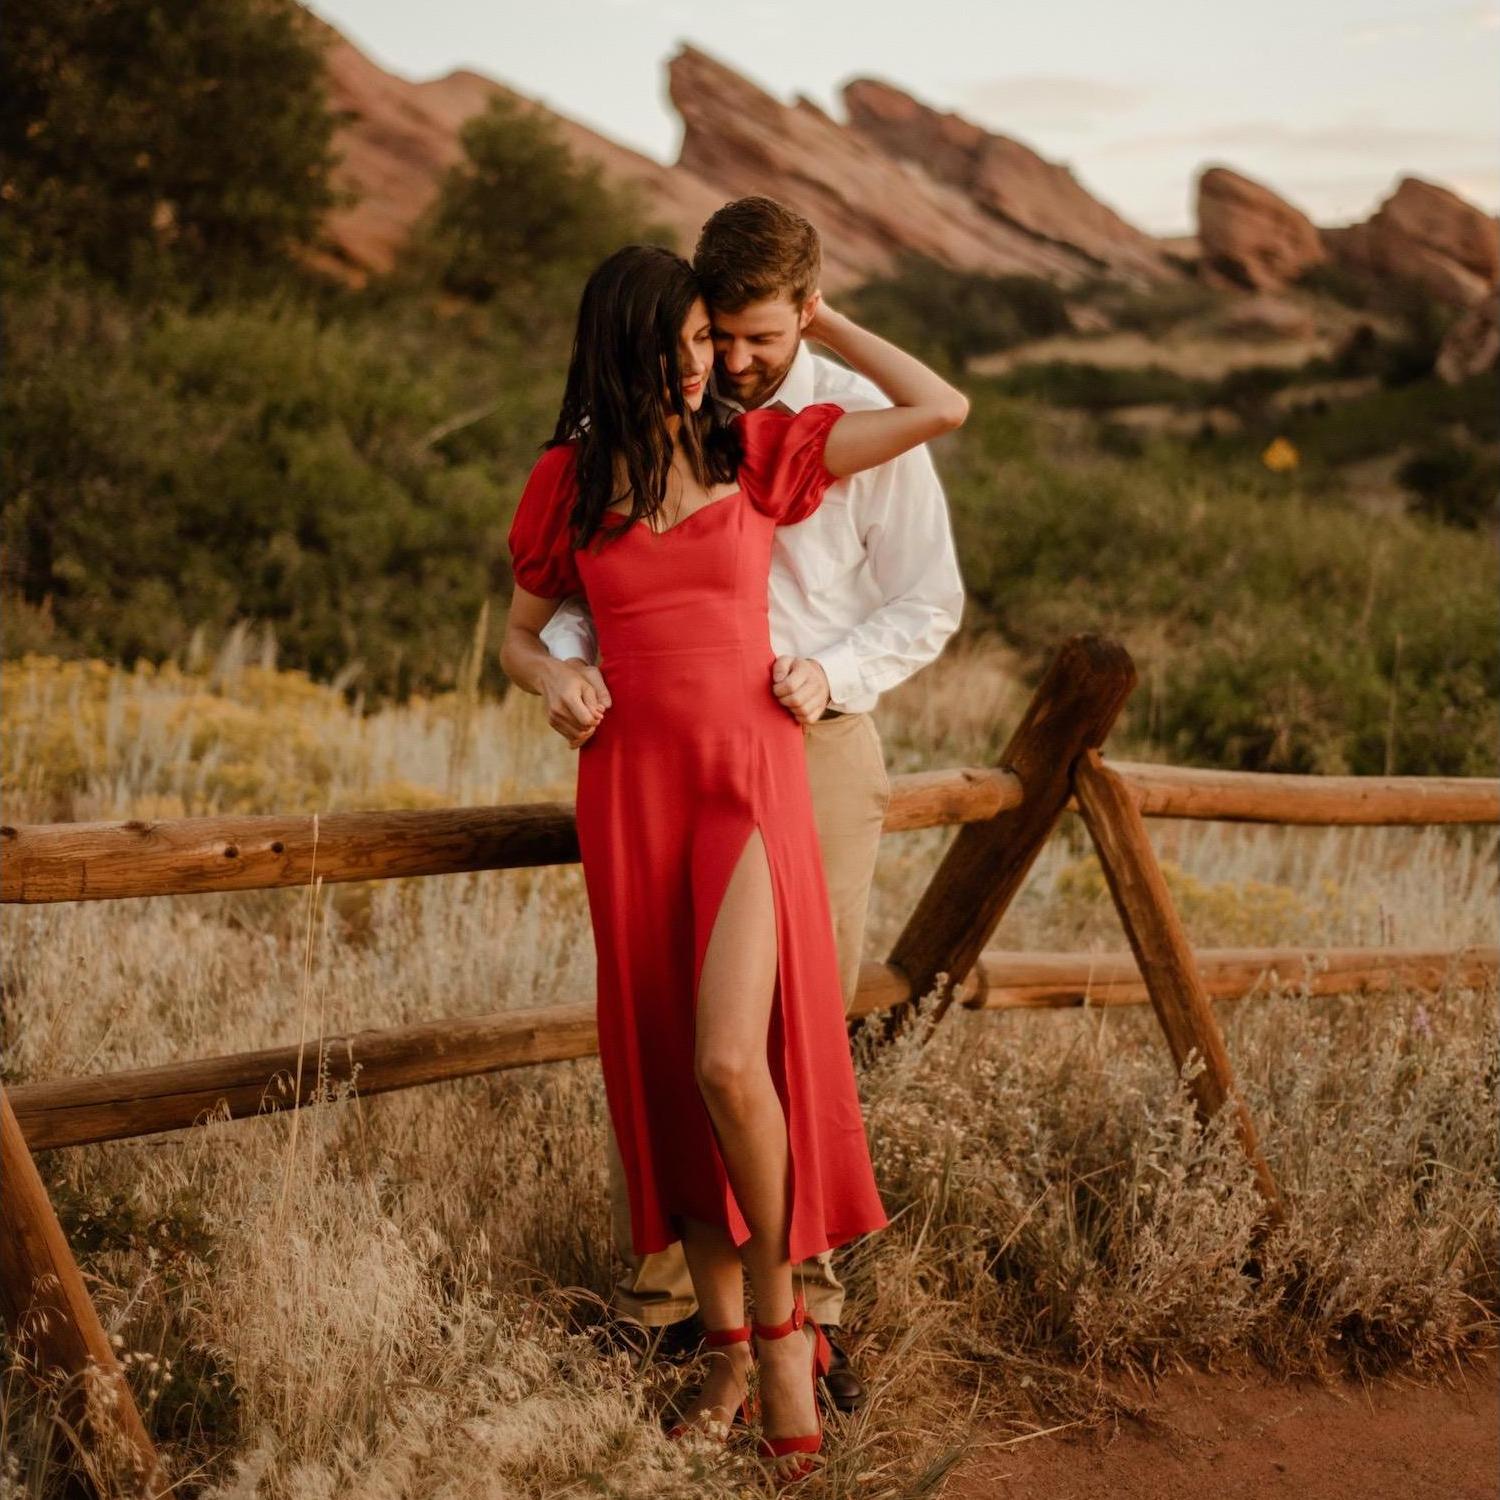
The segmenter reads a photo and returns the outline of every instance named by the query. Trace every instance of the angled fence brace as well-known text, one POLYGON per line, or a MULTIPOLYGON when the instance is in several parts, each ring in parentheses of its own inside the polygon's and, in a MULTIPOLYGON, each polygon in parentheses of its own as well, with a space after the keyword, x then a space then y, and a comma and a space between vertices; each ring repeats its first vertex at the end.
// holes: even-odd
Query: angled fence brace
POLYGON ((0 1086, 0 1297, 9 1334, 17 1346, 32 1345, 42 1368, 62 1371, 72 1380, 69 1418, 102 1448, 122 1449, 134 1468, 139 1494, 164 1493, 165 1481, 157 1455, 28 1148, 4 1088, 0 1086), (99 1401, 89 1401, 86 1392, 90 1380, 98 1382, 99 1401))
POLYGON ((1078 802, 1151 1002, 1179 1073, 1195 1051, 1203 1065, 1189 1083, 1200 1118, 1208 1120, 1226 1106, 1232 1109, 1235 1129, 1274 1224, 1282 1223, 1285 1215, 1276 1183, 1262 1154, 1249 1112, 1237 1095, 1222 1033, 1197 967, 1185 929, 1175 908, 1131 788, 1105 764, 1097 748, 1088 748, 1079 757, 1073 769, 1078 802))
POLYGON ((933 1020, 940 1019, 965 980, 1073 795, 1071 768, 1082 751, 1103 743, 1138 680, 1135 666, 1122 644, 1094 634, 1079 634, 1065 641, 1043 678, 998 763, 1017 777, 1024 791, 1020 800, 987 820, 962 826, 929 882, 891 952, 889 962, 910 981, 910 1000, 893 1009, 886 1021, 886 1036, 895 1035, 945 974, 946 984, 929 1011, 933 1020))

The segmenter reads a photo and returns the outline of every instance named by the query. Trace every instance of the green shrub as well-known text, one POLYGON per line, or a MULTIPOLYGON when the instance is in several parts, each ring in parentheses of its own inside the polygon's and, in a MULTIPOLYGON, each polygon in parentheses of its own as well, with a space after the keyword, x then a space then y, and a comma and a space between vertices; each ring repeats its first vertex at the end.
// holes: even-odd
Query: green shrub
POLYGON ((1198 281, 1190 279, 1151 287, 1133 287, 1117 284, 1095 299, 1096 304, 1117 328, 1140 333, 1157 339, 1183 324, 1211 315, 1223 306, 1224 294, 1198 281))
POLYGON ((921 256, 905 255, 894 275, 865 284, 850 299, 852 314, 902 346, 935 356, 955 368, 962 368, 969 359, 1072 329, 1062 294, 1056 286, 1041 278, 1023 275, 995 276, 955 270, 921 256))
POLYGON ((571 318, 583 280, 596 264, 612 251, 631 242, 673 243, 671 231, 647 222, 636 195, 606 183, 597 165, 576 161, 554 121, 536 109, 498 94, 485 111, 462 126, 463 160, 448 171, 433 207, 412 235, 402 275, 437 284, 450 293, 481 303, 498 304, 505 316, 531 330, 571 318))
POLYGON ((1395 387, 1383 387, 1360 396, 1334 402, 1321 411, 1305 409, 1285 414, 1279 419, 1278 430, 1292 440, 1305 457, 1332 467, 1391 454, 1404 447, 1426 446, 1434 431, 1456 424, 1482 444, 1494 442, 1496 401, 1500 396, 1500 379, 1492 371, 1453 385, 1433 378, 1395 387))
POLYGON ((1410 509, 1447 524, 1473 529, 1494 520, 1500 510, 1500 459, 1450 439, 1439 439, 1414 455, 1398 470, 1398 479, 1414 496, 1410 509))
POLYGON ((379 318, 320 320, 310 307, 275 299, 199 311, 137 312, 115 298, 36 288, 12 307, 10 377, 3 390, 6 588, 45 614, 69 648, 128 662, 180 652, 197 625, 221 632, 239 618, 274 624, 285 661, 327 678, 360 661, 359 687, 375 697, 451 680, 484 597, 508 587, 502 533, 519 486, 551 421, 558 375, 521 344, 470 340, 461 321, 435 328, 428 308, 387 306, 379 318))
POLYGON ((1053 405, 1100 412, 1123 406, 1166 403, 1197 406, 1210 402, 1215 386, 1155 364, 1144 368, 1103 366, 1074 361, 1030 361, 992 379, 991 388, 1006 395, 1028 398, 1053 405))
POLYGON ((1127 711, 1131 731, 1156 743, 1164 760, 1252 769, 1336 773, 1494 775, 1500 643, 1496 630, 1497 558, 1461 533, 1416 518, 1372 519, 1287 477, 1216 462, 1169 441, 1144 442, 1129 462, 1105 456, 1053 431, 1056 421, 980 391, 945 475, 968 593, 970 627, 995 629, 1039 670, 1068 633, 1093 629, 1120 637, 1136 657, 1143 679, 1127 711))
POLYGON ((1227 371, 1219 382, 1210 403, 1226 407, 1247 421, 1261 421, 1268 413, 1270 397, 1296 382, 1297 370, 1283 366, 1257 365, 1240 367, 1227 371))
POLYGON ((1399 386, 1431 375, 1442 339, 1456 316, 1453 309, 1439 302, 1420 283, 1392 279, 1331 262, 1308 268, 1294 283, 1302 289, 1329 298, 1355 310, 1376 312, 1396 319, 1400 331, 1393 337, 1382 337, 1368 324, 1356 331, 1341 354, 1341 375, 1375 374, 1386 384, 1399 386))

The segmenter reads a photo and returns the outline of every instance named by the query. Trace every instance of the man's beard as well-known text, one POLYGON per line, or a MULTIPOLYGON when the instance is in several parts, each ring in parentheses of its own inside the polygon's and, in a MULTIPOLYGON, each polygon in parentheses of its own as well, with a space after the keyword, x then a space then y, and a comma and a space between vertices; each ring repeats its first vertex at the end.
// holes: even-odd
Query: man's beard
POLYGON ((771 392, 778 388, 789 372, 797 352, 796 348, 781 368, 757 375, 753 383, 739 384, 721 374, 721 388, 738 402, 747 406, 759 403, 771 392))

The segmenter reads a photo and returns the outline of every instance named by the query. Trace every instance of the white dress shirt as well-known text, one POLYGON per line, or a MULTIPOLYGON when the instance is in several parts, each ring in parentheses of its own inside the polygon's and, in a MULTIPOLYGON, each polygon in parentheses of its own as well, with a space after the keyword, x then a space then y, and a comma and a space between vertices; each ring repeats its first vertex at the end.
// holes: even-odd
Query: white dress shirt
MULTIPOLYGON (((830 687, 830 706, 846 712, 870 711, 879 695, 936 658, 959 624, 964 595, 945 498, 927 448, 919 447, 876 467, 848 476, 829 487, 818 510, 801 522, 776 528, 769 574, 769 629, 775 653, 814 659, 823 667, 830 687)), ((891 405, 870 381, 834 362, 812 354, 804 342, 776 393, 765 404, 794 413, 817 402, 835 402, 847 410, 869 410, 891 405)), ((598 647, 584 598, 565 599, 540 634, 554 658, 596 661, 598 647)), ((710 396, 726 418, 744 409, 710 383, 710 396)))

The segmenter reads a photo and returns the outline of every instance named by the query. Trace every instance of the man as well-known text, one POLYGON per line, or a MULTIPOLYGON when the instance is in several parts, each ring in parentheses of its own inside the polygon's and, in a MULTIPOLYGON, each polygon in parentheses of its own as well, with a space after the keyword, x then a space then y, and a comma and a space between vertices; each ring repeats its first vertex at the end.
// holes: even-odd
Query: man
MULTIPOLYGON (((920 449, 831 486, 819 510, 802 522, 777 528, 770 574, 770 630, 774 647, 773 692, 801 725, 840 961, 846 1010, 852 1005, 858 978, 868 900, 890 789, 880 739, 870 713, 879 695, 934 659, 958 625, 964 596, 944 498, 928 453, 920 449)), ((770 198, 751 197, 725 205, 703 226, 694 261, 712 317, 716 360, 709 391, 721 415, 772 405, 793 412, 821 400, 856 409, 889 405, 872 383, 829 360, 814 356, 801 340, 819 282, 821 252, 817 231, 805 219, 770 198)), ((619 1313, 651 1329, 690 1320, 697 1308, 680 1244, 641 1259, 631 1252, 629 1214, 617 1145, 611 1137, 610 1171, 615 1241, 629 1269, 613 1291, 619 1313)), ((836 1343, 845 1293, 829 1252, 796 1268, 808 1312, 834 1336, 835 1363, 826 1383, 834 1403, 848 1412, 862 1405, 865 1389, 836 1343)), ((553 656, 585 669, 607 713, 608 685, 596 668, 596 643, 585 603, 577 597, 562 604, 540 635, 553 656)), ((548 702, 549 718, 576 748, 593 730, 563 704, 548 702)))

